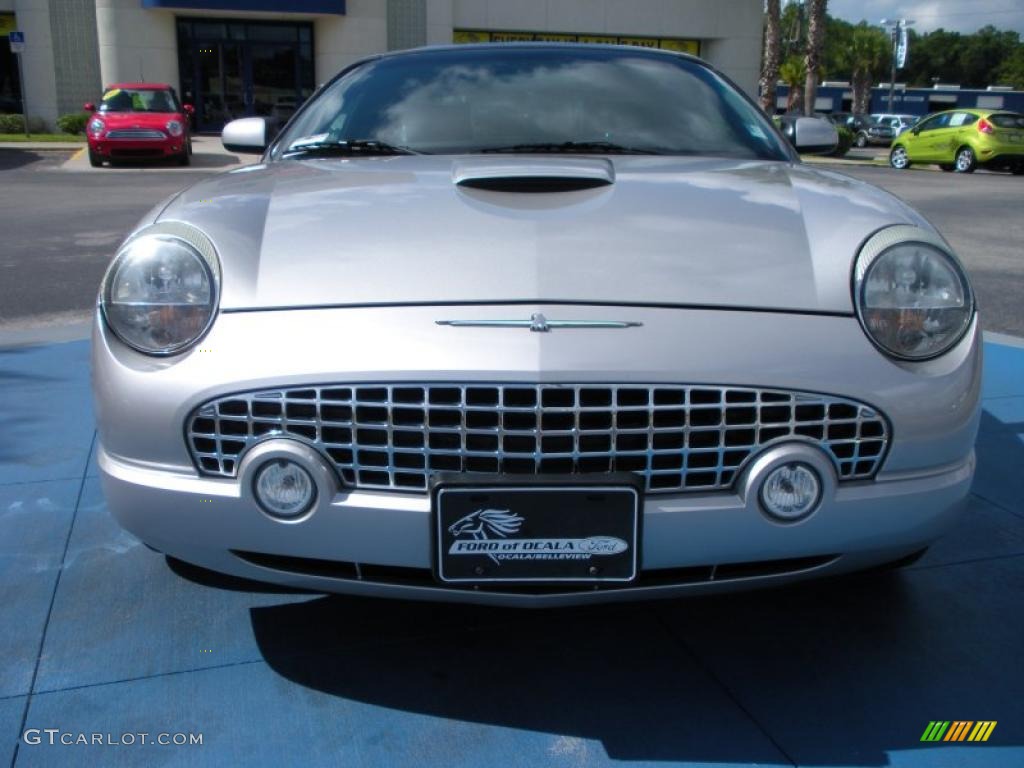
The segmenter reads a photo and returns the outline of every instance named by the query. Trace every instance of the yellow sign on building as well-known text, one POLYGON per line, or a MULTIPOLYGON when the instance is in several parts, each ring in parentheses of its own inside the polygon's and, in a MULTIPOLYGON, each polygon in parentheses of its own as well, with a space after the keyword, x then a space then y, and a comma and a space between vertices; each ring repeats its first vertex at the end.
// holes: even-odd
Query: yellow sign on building
POLYGON ((458 44, 469 43, 506 42, 570 42, 596 44, 611 44, 630 45, 668 50, 696 55, 700 53, 700 40, 671 38, 561 33, 510 31, 465 30, 460 29, 453 32, 453 42, 458 44))
POLYGON ((0 13, 0 36, 8 36, 11 31, 17 30, 15 15, 7 13, 0 13))

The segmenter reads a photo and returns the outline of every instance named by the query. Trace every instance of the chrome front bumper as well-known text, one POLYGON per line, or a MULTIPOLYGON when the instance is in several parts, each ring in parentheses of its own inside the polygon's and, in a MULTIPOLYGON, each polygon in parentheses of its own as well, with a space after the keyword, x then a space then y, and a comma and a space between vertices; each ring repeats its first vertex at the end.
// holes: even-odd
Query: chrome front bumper
MULTIPOLYGON (((847 572, 890 561, 923 548, 946 531, 964 508, 974 469, 974 453, 961 464, 930 473, 839 486, 827 475, 824 502, 813 515, 795 524, 774 523, 759 509, 753 465, 734 491, 703 495, 647 496, 643 512, 642 571, 657 584, 533 594, 508 588, 492 592, 431 585, 429 577, 432 561, 430 498, 421 495, 341 491, 319 502, 313 514, 300 523, 280 523, 263 514, 252 501, 243 482, 154 470, 116 459, 100 449, 99 464, 107 502, 121 525, 155 549, 211 570, 313 590, 398 598, 545 606, 663 597, 783 582, 804 577, 847 572), (265 567, 234 553, 269 554, 285 562, 289 558, 352 564, 354 579, 317 575, 313 568, 265 567), (740 563, 763 563, 819 557, 824 564, 766 575, 714 577, 714 568, 740 563), (394 566, 404 571, 394 579, 374 576, 386 570, 360 566, 394 566), (673 571, 707 568, 708 572, 696 580, 687 572, 673 584, 673 571)), ((787 449, 779 457, 793 457, 787 449)))
MULTIPOLYGON (((570 330, 539 334, 519 329, 457 328, 435 325, 437 318, 527 316, 541 307, 470 306, 300 310, 222 314, 200 346, 175 359, 150 359, 125 348, 97 322, 94 338, 93 372, 99 431, 101 476, 110 509, 123 526, 155 549, 212 570, 316 590, 396 597, 533 605, 634 599, 731 588, 865 568, 921 549, 948 529, 965 503, 974 467, 972 450, 979 417, 981 354, 976 323, 956 348, 937 361, 904 365, 886 359, 870 344, 853 317, 787 315, 782 313, 616 307, 615 314, 644 325, 626 330, 570 330), (200 477, 189 453, 185 431, 188 416, 204 401, 235 392, 330 382, 468 381, 583 384, 625 382, 746 386, 827 393, 867 403, 887 417, 893 429, 885 462, 874 480, 835 483, 834 466, 816 454, 827 485, 824 502, 812 516, 796 524, 775 523, 760 511, 751 474, 759 464, 808 448, 788 442, 767 448, 727 491, 650 494, 645 501, 640 585, 567 593, 516 593, 514 588, 491 592, 436 587, 431 581, 431 509, 426 494, 328 488, 314 513, 302 522, 283 524, 264 515, 250 499, 245 478, 200 477), (292 561, 288 568, 257 565, 234 552, 351 566, 352 577, 337 577, 292 561), (728 565, 789 562, 794 566, 751 570, 750 578, 728 565), (701 579, 680 569, 708 569, 701 579)), ((607 307, 543 306, 547 316, 580 320, 608 315, 607 307)))

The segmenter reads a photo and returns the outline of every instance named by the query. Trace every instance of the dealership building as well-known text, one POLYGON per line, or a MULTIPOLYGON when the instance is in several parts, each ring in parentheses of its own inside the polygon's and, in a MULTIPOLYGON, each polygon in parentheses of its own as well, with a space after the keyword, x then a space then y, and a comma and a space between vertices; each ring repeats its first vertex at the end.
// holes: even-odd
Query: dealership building
POLYGON ((216 132, 228 119, 250 115, 287 115, 319 85, 352 62, 373 53, 433 44, 541 40, 587 43, 622 43, 696 53, 727 74, 753 96, 756 92, 762 33, 762 0, 0 0, 0 36, 7 38, 14 30, 24 35, 24 48, 15 55, 5 40, 0 41, 0 112, 21 112, 21 85, 24 81, 28 115, 52 124, 59 115, 80 111, 84 101, 96 101, 106 83, 143 81, 171 83, 196 109, 197 129, 216 132))

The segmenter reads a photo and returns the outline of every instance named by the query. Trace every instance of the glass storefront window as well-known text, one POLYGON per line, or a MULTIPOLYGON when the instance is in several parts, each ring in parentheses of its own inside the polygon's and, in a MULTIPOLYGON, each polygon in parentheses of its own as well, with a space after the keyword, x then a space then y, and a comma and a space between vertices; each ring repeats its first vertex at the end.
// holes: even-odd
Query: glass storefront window
POLYGON ((200 131, 217 131, 228 121, 240 117, 258 115, 284 122, 312 92, 315 86, 311 24, 254 21, 178 19, 178 36, 180 76, 184 100, 196 106, 196 129, 200 131))

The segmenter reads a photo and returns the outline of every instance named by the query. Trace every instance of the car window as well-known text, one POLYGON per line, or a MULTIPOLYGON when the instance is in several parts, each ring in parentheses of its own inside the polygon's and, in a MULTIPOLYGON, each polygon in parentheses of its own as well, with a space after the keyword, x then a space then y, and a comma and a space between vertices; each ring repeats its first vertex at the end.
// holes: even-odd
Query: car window
POLYGON ((113 88, 104 93, 98 109, 102 112, 181 112, 174 92, 167 90, 113 88))
POLYGON ((361 64, 330 84, 297 116, 285 135, 275 144, 274 157, 280 157, 290 144, 311 138, 326 142, 372 140, 425 153, 453 154, 544 144, 604 142, 644 151, 669 154, 716 154, 749 158, 788 159, 788 153, 762 113, 708 67, 690 59, 650 52, 595 48, 541 49, 527 47, 446 49, 382 58, 361 64))
POLYGON ((918 124, 920 131, 924 132, 941 128, 946 127, 949 122, 950 117, 950 113, 943 113, 930 117, 918 124))
POLYGON ((986 119, 998 128, 1009 128, 1024 129, 1024 115, 1013 113, 1000 113, 991 115, 986 119))
POLYGON ((976 116, 965 112, 958 112, 952 114, 949 121, 949 127, 958 127, 970 125, 976 120, 976 116))

